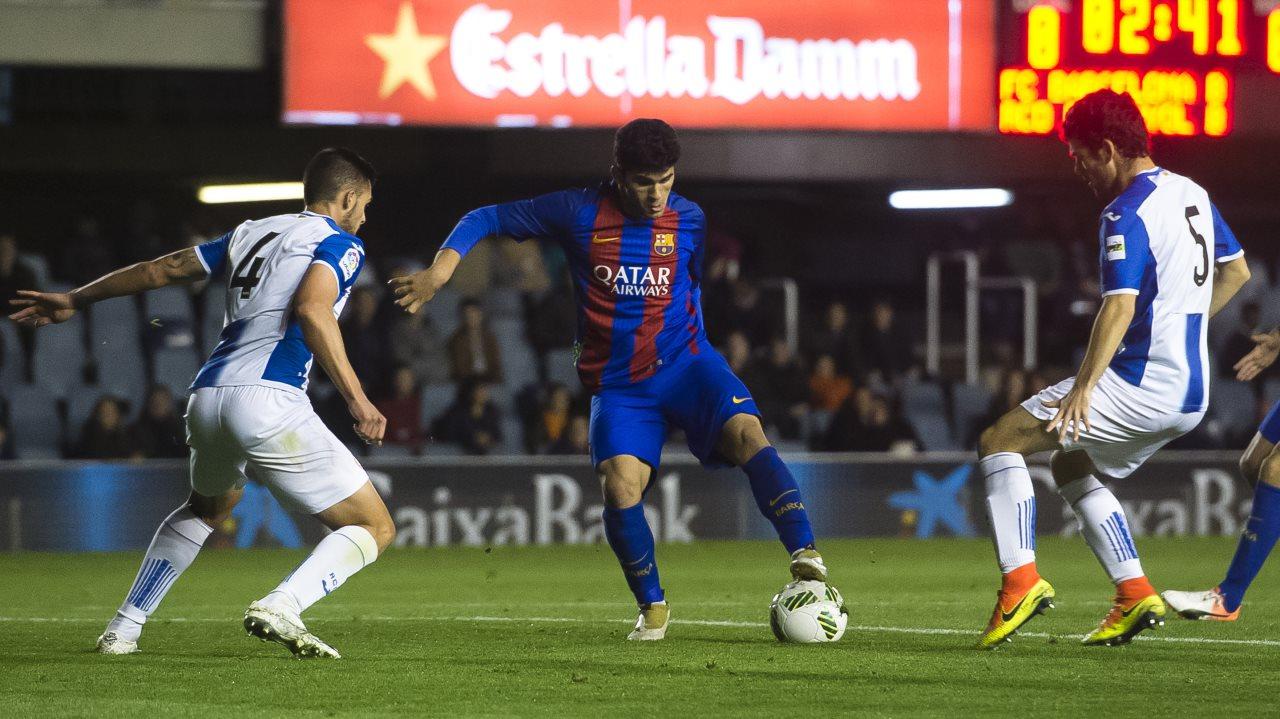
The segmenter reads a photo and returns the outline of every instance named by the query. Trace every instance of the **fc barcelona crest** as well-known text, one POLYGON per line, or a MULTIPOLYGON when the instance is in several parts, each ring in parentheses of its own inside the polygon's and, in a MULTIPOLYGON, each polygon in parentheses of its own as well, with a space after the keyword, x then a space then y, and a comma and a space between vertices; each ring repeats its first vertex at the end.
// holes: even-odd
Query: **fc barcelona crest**
POLYGON ((675 238, 674 233, 656 233, 654 243, 654 253, 660 256, 666 256, 672 254, 675 250, 675 238))

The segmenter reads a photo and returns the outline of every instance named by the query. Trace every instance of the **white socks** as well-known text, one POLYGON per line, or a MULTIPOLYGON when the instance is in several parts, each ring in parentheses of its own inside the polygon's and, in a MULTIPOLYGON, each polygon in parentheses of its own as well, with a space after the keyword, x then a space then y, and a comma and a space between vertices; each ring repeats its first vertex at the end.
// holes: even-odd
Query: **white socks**
POLYGON ((106 632, 115 632, 125 640, 136 641, 147 618, 152 614, 177 578, 190 566, 213 529, 193 513, 185 504, 166 518, 161 524, 153 538, 129 593, 114 619, 108 624, 106 632))
POLYGON ((979 462, 979 468, 984 478, 987 495, 987 507, 1001 572, 1006 574, 1016 568, 1035 561, 1035 541, 1036 507, 1033 485, 1022 454, 1002 452, 983 457, 979 462))
POLYGON ((364 527, 350 525, 339 528, 323 539, 303 563, 262 601, 271 604, 282 604, 295 612, 300 613, 322 598, 336 589, 350 577, 377 558, 378 550, 376 540, 364 527))
POLYGON ((1083 535, 1113 582, 1117 584, 1123 581, 1144 576, 1136 548, 1129 530, 1124 512, 1119 502, 1111 491, 1090 475, 1059 488, 1060 495, 1073 507, 1083 535))

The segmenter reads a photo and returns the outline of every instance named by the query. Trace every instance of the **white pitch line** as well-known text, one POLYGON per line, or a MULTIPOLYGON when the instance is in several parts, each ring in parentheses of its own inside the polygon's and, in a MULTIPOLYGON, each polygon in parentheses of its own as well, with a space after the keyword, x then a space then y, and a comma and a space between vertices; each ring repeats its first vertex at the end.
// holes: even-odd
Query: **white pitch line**
MULTIPOLYGON (((631 623, 631 619, 599 620, 565 617, 448 616, 427 616, 419 617, 397 616, 355 615, 356 621, 395 622, 417 622, 422 621, 447 622, 560 623, 596 624, 631 623)), ((970 629, 865 625, 849 625, 846 631, 868 633, 891 633, 921 635, 969 636, 977 637, 978 632, 970 629)), ((1137 636, 1134 641, 1199 644, 1280 647, 1279 640, 1156 636, 1145 634, 1137 636)), ((673 624, 700 626, 744 628, 767 628, 768 623, 724 620, 692 620, 672 619, 673 624)), ((0 616, 0 623, 96 623, 102 621, 96 618, 33 617, 0 616)), ((183 617, 169 617, 152 620, 157 622, 188 623, 233 623, 235 618, 183 617)), ((1019 632, 1016 637, 1039 638, 1082 639, 1084 634, 1057 635, 1041 632, 1019 632)), ((316 617, 322 621, 340 621, 341 617, 316 617)))

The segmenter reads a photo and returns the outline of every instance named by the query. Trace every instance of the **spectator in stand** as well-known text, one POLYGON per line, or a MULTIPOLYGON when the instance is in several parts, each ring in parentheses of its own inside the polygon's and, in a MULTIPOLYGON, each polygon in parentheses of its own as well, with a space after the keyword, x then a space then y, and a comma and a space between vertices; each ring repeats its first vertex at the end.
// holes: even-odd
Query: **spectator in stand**
POLYGON ((387 420, 385 442, 409 447, 415 454, 419 451, 423 434, 421 411, 421 394, 419 382, 413 370, 408 365, 398 365, 392 372, 389 395, 374 404, 387 420))
POLYGON ((481 304, 473 298, 467 298, 460 303, 461 324, 449 339, 447 348, 450 362, 450 377, 457 382, 479 381, 484 382, 500 382, 502 378, 502 368, 498 343, 493 333, 489 330, 481 304))
MULTIPOLYGON (((548 375, 547 355, 551 350, 570 347, 576 331, 576 311, 570 277, 562 259, 556 277, 549 290, 539 297, 527 299, 525 323, 527 335, 535 355, 540 380, 545 381, 548 375)), ((534 245, 540 243, 522 243, 526 245, 534 245)), ((555 245, 551 249, 560 250, 555 245)))
MULTIPOLYGON (((394 364, 407 366, 419 384, 434 384, 449 380, 449 366, 443 340, 429 312, 423 310, 413 314, 397 311, 390 313, 390 359, 394 364)), ((394 268, 391 276, 402 276, 408 273, 404 268, 394 268)))
POLYGON ((174 397, 168 386, 157 384, 150 388, 141 414, 130 430, 132 438, 132 456, 136 458, 183 458, 188 456, 188 449, 185 438, 185 424, 178 412, 174 397))
POLYGON ((583 415, 573 415, 570 420, 566 430, 557 441, 548 448, 548 454, 559 455, 589 455, 589 419, 583 415))
MULTIPOLYGON (((18 261, 18 248, 16 238, 12 233, 0 232, 0 302, 6 303, 15 296, 19 289, 32 289, 39 290, 34 273, 26 266, 18 261)), ((16 326, 23 359, 22 376, 29 383, 32 379, 32 360, 34 348, 34 328, 21 325, 16 326)))
MULTIPOLYGON (((1252 336, 1264 331, 1260 328, 1261 318, 1261 306, 1256 302, 1250 301, 1242 304, 1238 323, 1224 342, 1216 358, 1218 377, 1234 380, 1236 375, 1234 365, 1242 358, 1254 349, 1256 344, 1252 336)), ((1256 378, 1253 383, 1260 391, 1262 383, 1269 371, 1256 378)))
POLYGON ((343 339, 350 362, 357 375, 373 385, 369 394, 380 397, 385 391, 385 382, 390 357, 388 337, 377 321, 379 305, 377 290, 365 287, 356 287, 351 291, 341 327, 343 339))
MULTIPOLYGON (((764 346, 774 334, 776 321, 762 301, 761 294, 755 282, 743 279, 732 282, 729 305, 720 308, 712 315, 704 315, 707 329, 715 328, 718 334, 727 338, 731 332, 740 331, 746 335, 752 347, 764 346)), ((713 306, 719 307, 719 299, 713 306)))
POLYGON ((468 454, 486 455, 502 441, 501 418, 498 408, 489 398, 489 385, 483 381, 467 381, 461 386, 454 404, 434 422, 432 434, 439 440, 459 444, 468 454))
POLYGON ((112 243, 102 235, 98 221, 88 216, 83 216, 78 219, 76 232, 64 243, 54 243, 58 253, 54 258, 54 276, 80 286, 113 270, 117 264, 112 243))
POLYGON ((12 441, 11 435, 7 421, 0 421, 0 461, 17 459, 16 451, 12 441))
POLYGON ((9 403, 0 397, 0 460, 8 460, 17 459, 16 449, 14 445, 8 419, 10 410, 9 403))
POLYGON ((778 336, 771 341, 766 361, 754 363, 746 373, 740 375, 751 392, 766 422, 774 427, 781 436, 787 439, 796 439, 801 437, 809 410, 807 403, 809 391, 803 368, 785 338, 778 336))
POLYGON ((898 379, 915 371, 909 338, 903 336, 895 322, 895 310, 893 304, 886 297, 873 302, 861 342, 865 374, 864 381, 870 384, 893 385, 898 379))
POLYGON ((132 455, 132 444, 129 430, 124 423, 123 409, 119 400, 110 396, 102 396, 95 405, 89 418, 83 426, 79 440, 70 455, 71 459, 125 459, 132 455))
POLYGON ((852 392, 853 386, 850 378, 838 372, 835 361, 831 355, 825 354, 818 357, 809 380, 809 403, 812 408, 819 411, 833 412, 841 406, 852 392))
POLYGON ((909 453, 918 449, 918 441, 910 426, 895 411, 889 399, 864 387, 857 390, 840 408, 833 418, 825 436, 818 444, 827 451, 855 451, 909 453))
POLYGON ((837 301, 831 303, 825 311, 823 325, 809 337, 807 350, 812 358, 828 354, 835 360, 838 371, 855 377, 860 371, 856 332, 850 321, 846 305, 842 302, 837 301))
POLYGON ((973 422, 970 436, 965 438, 965 447, 976 448, 979 435, 983 429, 990 426, 1002 416, 1042 388, 1051 385, 1037 372, 1030 372, 1018 367, 1009 367, 1002 373, 998 388, 989 405, 985 417, 973 422))
POLYGON ((752 350, 749 340, 745 334, 739 330, 735 330, 728 335, 724 348, 724 356, 730 367, 737 376, 742 377, 748 373, 751 364, 752 350))
POLYGON ((552 384, 547 392, 546 399, 538 414, 533 431, 533 446, 536 453, 548 453, 553 446, 564 438, 572 417, 572 395, 568 388, 559 384, 552 384))
MULTIPOLYGON (((732 286, 739 279, 743 249, 741 241, 731 234, 717 228, 708 228, 705 247, 704 271, 702 281, 702 300, 706 331, 713 345, 719 346, 736 324, 732 299, 733 295, 732 286)), ((709 213, 709 218, 715 214, 709 213)))

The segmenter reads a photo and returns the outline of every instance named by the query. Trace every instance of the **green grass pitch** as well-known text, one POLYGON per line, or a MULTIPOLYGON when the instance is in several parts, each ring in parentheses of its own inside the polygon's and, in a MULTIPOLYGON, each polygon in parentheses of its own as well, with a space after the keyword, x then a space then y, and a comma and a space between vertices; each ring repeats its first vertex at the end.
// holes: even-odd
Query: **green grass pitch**
MULTIPOLYGON (((141 553, 100 555, 0 554, 0 716, 200 717, 423 716, 843 716, 1250 716, 1274 712, 1280 683, 1280 573, 1263 571, 1237 624, 1170 620, 1165 628, 1124 648, 1084 648, 1077 642, 1107 611, 1111 588, 1082 540, 1043 539, 1038 565, 1058 591, 1058 609, 1033 621, 1026 633, 993 653, 970 649, 991 608, 997 576, 988 540, 831 540, 822 546, 848 604, 850 629, 838 645, 778 645, 765 625, 768 600, 786 579, 785 555, 774 543, 745 542, 663 546, 658 557, 675 619, 665 642, 639 644, 623 641, 635 614, 612 556, 605 546, 471 549, 394 550, 306 614, 310 628, 345 654, 336 662, 295 662, 282 647, 248 638, 239 625, 244 606, 271 588, 304 554, 299 551, 207 551, 178 583, 148 626, 138 655, 112 658, 91 653, 93 642, 131 582, 141 553)), ((1138 539, 1147 570, 1160 588, 1201 588, 1217 581, 1235 543, 1229 539, 1138 539)))

